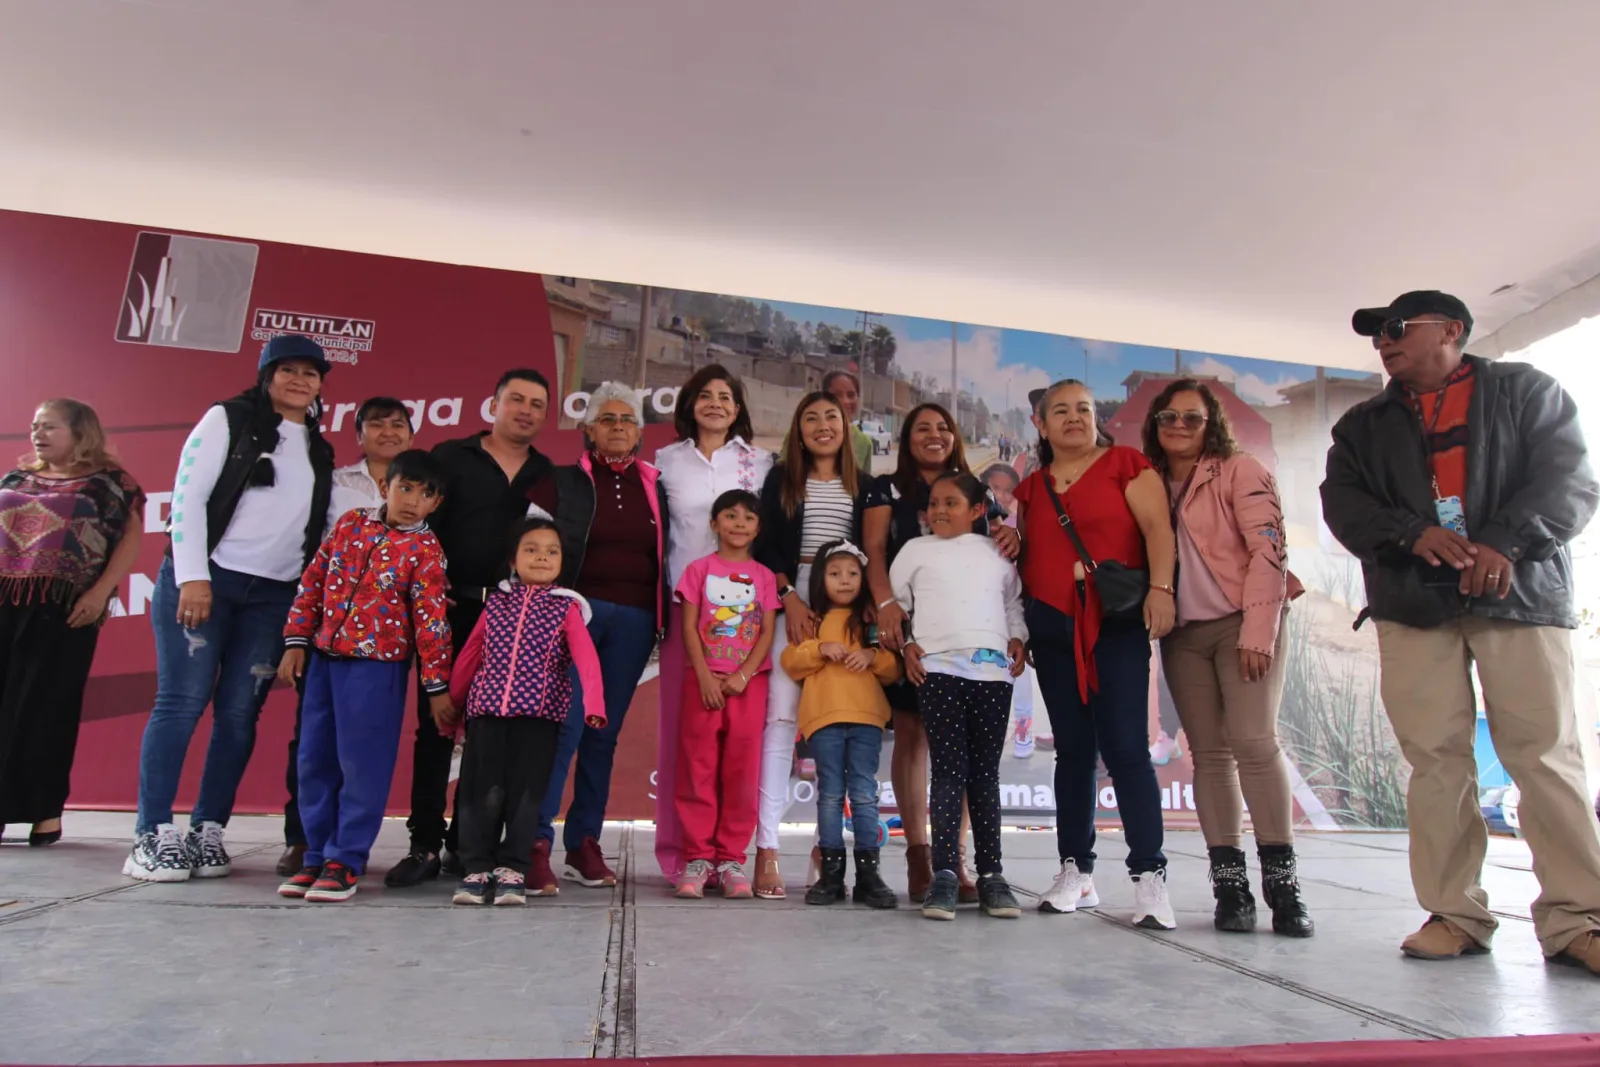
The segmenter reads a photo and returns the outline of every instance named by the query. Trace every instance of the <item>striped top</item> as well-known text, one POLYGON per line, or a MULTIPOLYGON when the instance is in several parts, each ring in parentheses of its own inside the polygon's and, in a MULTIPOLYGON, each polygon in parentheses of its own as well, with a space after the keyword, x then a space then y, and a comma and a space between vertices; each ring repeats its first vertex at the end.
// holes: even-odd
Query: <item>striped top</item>
POLYGON ((833 540, 850 538, 853 530, 854 503, 840 479, 825 481, 807 478, 800 551, 802 560, 811 558, 825 544, 833 540))

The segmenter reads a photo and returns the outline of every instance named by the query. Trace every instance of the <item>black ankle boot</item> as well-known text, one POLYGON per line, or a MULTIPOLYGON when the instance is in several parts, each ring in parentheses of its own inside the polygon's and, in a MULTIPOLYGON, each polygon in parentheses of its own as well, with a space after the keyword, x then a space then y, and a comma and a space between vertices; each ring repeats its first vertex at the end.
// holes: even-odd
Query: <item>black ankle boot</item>
POLYGON ((1249 885, 1245 854, 1240 848, 1226 847, 1209 847, 1210 874, 1216 906, 1214 916, 1214 926, 1219 931, 1244 933, 1253 931, 1257 921, 1256 903, 1249 885))
POLYGON ((1272 926, 1275 932, 1283 936, 1305 938, 1313 936, 1315 928, 1300 894, 1295 853, 1292 845, 1260 845, 1257 851, 1263 867, 1262 879, 1263 899, 1273 914, 1272 926))
POLYGON ((844 849, 822 848, 821 853, 820 878, 807 891, 804 899, 806 904, 821 905, 829 905, 845 899, 845 880, 846 854, 844 849))
POLYGON ((894 909, 898 903, 896 895, 880 876, 880 851, 876 849, 856 849, 854 855, 856 873, 852 893, 852 901, 880 909, 894 909))

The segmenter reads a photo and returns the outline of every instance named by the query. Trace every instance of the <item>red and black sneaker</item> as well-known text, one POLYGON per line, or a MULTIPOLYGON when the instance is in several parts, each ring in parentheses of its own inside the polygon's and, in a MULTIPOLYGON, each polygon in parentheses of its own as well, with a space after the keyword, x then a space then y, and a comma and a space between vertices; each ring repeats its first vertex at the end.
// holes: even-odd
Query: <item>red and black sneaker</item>
POLYGON ((357 892, 358 875, 349 867, 336 861, 329 861, 324 866, 312 887, 304 893, 304 900, 316 902, 335 902, 347 900, 357 892))
POLYGON ((322 872, 322 868, 318 866, 303 866, 278 887, 278 895, 289 898, 304 898, 309 890, 316 884, 322 872))
POLYGON ((607 865, 598 842, 594 837, 585 837, 578 849, 567 851, 564 872, 564 877, 588 887, 610 887, 616 885, 616 875, 607 865))

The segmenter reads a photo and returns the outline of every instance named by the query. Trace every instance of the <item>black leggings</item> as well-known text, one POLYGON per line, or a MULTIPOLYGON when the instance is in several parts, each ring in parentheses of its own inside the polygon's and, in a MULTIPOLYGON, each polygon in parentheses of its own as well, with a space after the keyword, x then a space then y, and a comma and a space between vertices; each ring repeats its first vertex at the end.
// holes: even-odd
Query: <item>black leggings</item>
POLYGON ((1008 725, 1013 684, 1007 681, 978 681, 940 673, 929 673, 917 696, 925 723, 932 765, 931 784, 932 858, 935 871, 955 871, 958 867, 963 798, 967 801, 980 875, 1001 874, 1001 822, 998 772, 1008 725))
POLYGON ((527 716, 481 716, 468 719, 457 791, 461 856, 467 874, 486 873, 502 865, 525 875, 540 825, 539 811, 550 780, 561 723, 527 716))

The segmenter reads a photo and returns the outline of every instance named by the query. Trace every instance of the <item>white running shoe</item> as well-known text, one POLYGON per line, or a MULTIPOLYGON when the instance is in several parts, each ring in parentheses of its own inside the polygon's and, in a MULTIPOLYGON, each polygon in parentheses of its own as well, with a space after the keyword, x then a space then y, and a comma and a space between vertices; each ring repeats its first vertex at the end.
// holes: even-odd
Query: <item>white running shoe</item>
POLYGON ((1074 859, 1068 859, 1063 861, 1050 889, 1041 898, 1039 908, 1040 912, 1068 914, 1082 908, 1093 908, 1098 906, 1100 901, 1092 880, 1092 875, 1079 870, 1074 859))
POLYGON ((1132 877, 1135 884, 1135 898, 1134 925, 1147 929, 1176 930, 1176 923, 1167 888, 1165 870, 1159 870, 1132 877))
POLYGON ((154 882, 182 882, 191 879, 192 866, 185 842, 185 836, 174 824, 164 823, 155 830, 137 836, 123 867, 123 874, 141 881, 154 882))
POLYGON ((192 828, 185 842, 185 846, 189 854, 194 878, 218 878, 227 876, 231 871, 231 860, 224 846, 225 827, 215 822, 204 822, 192 828))

